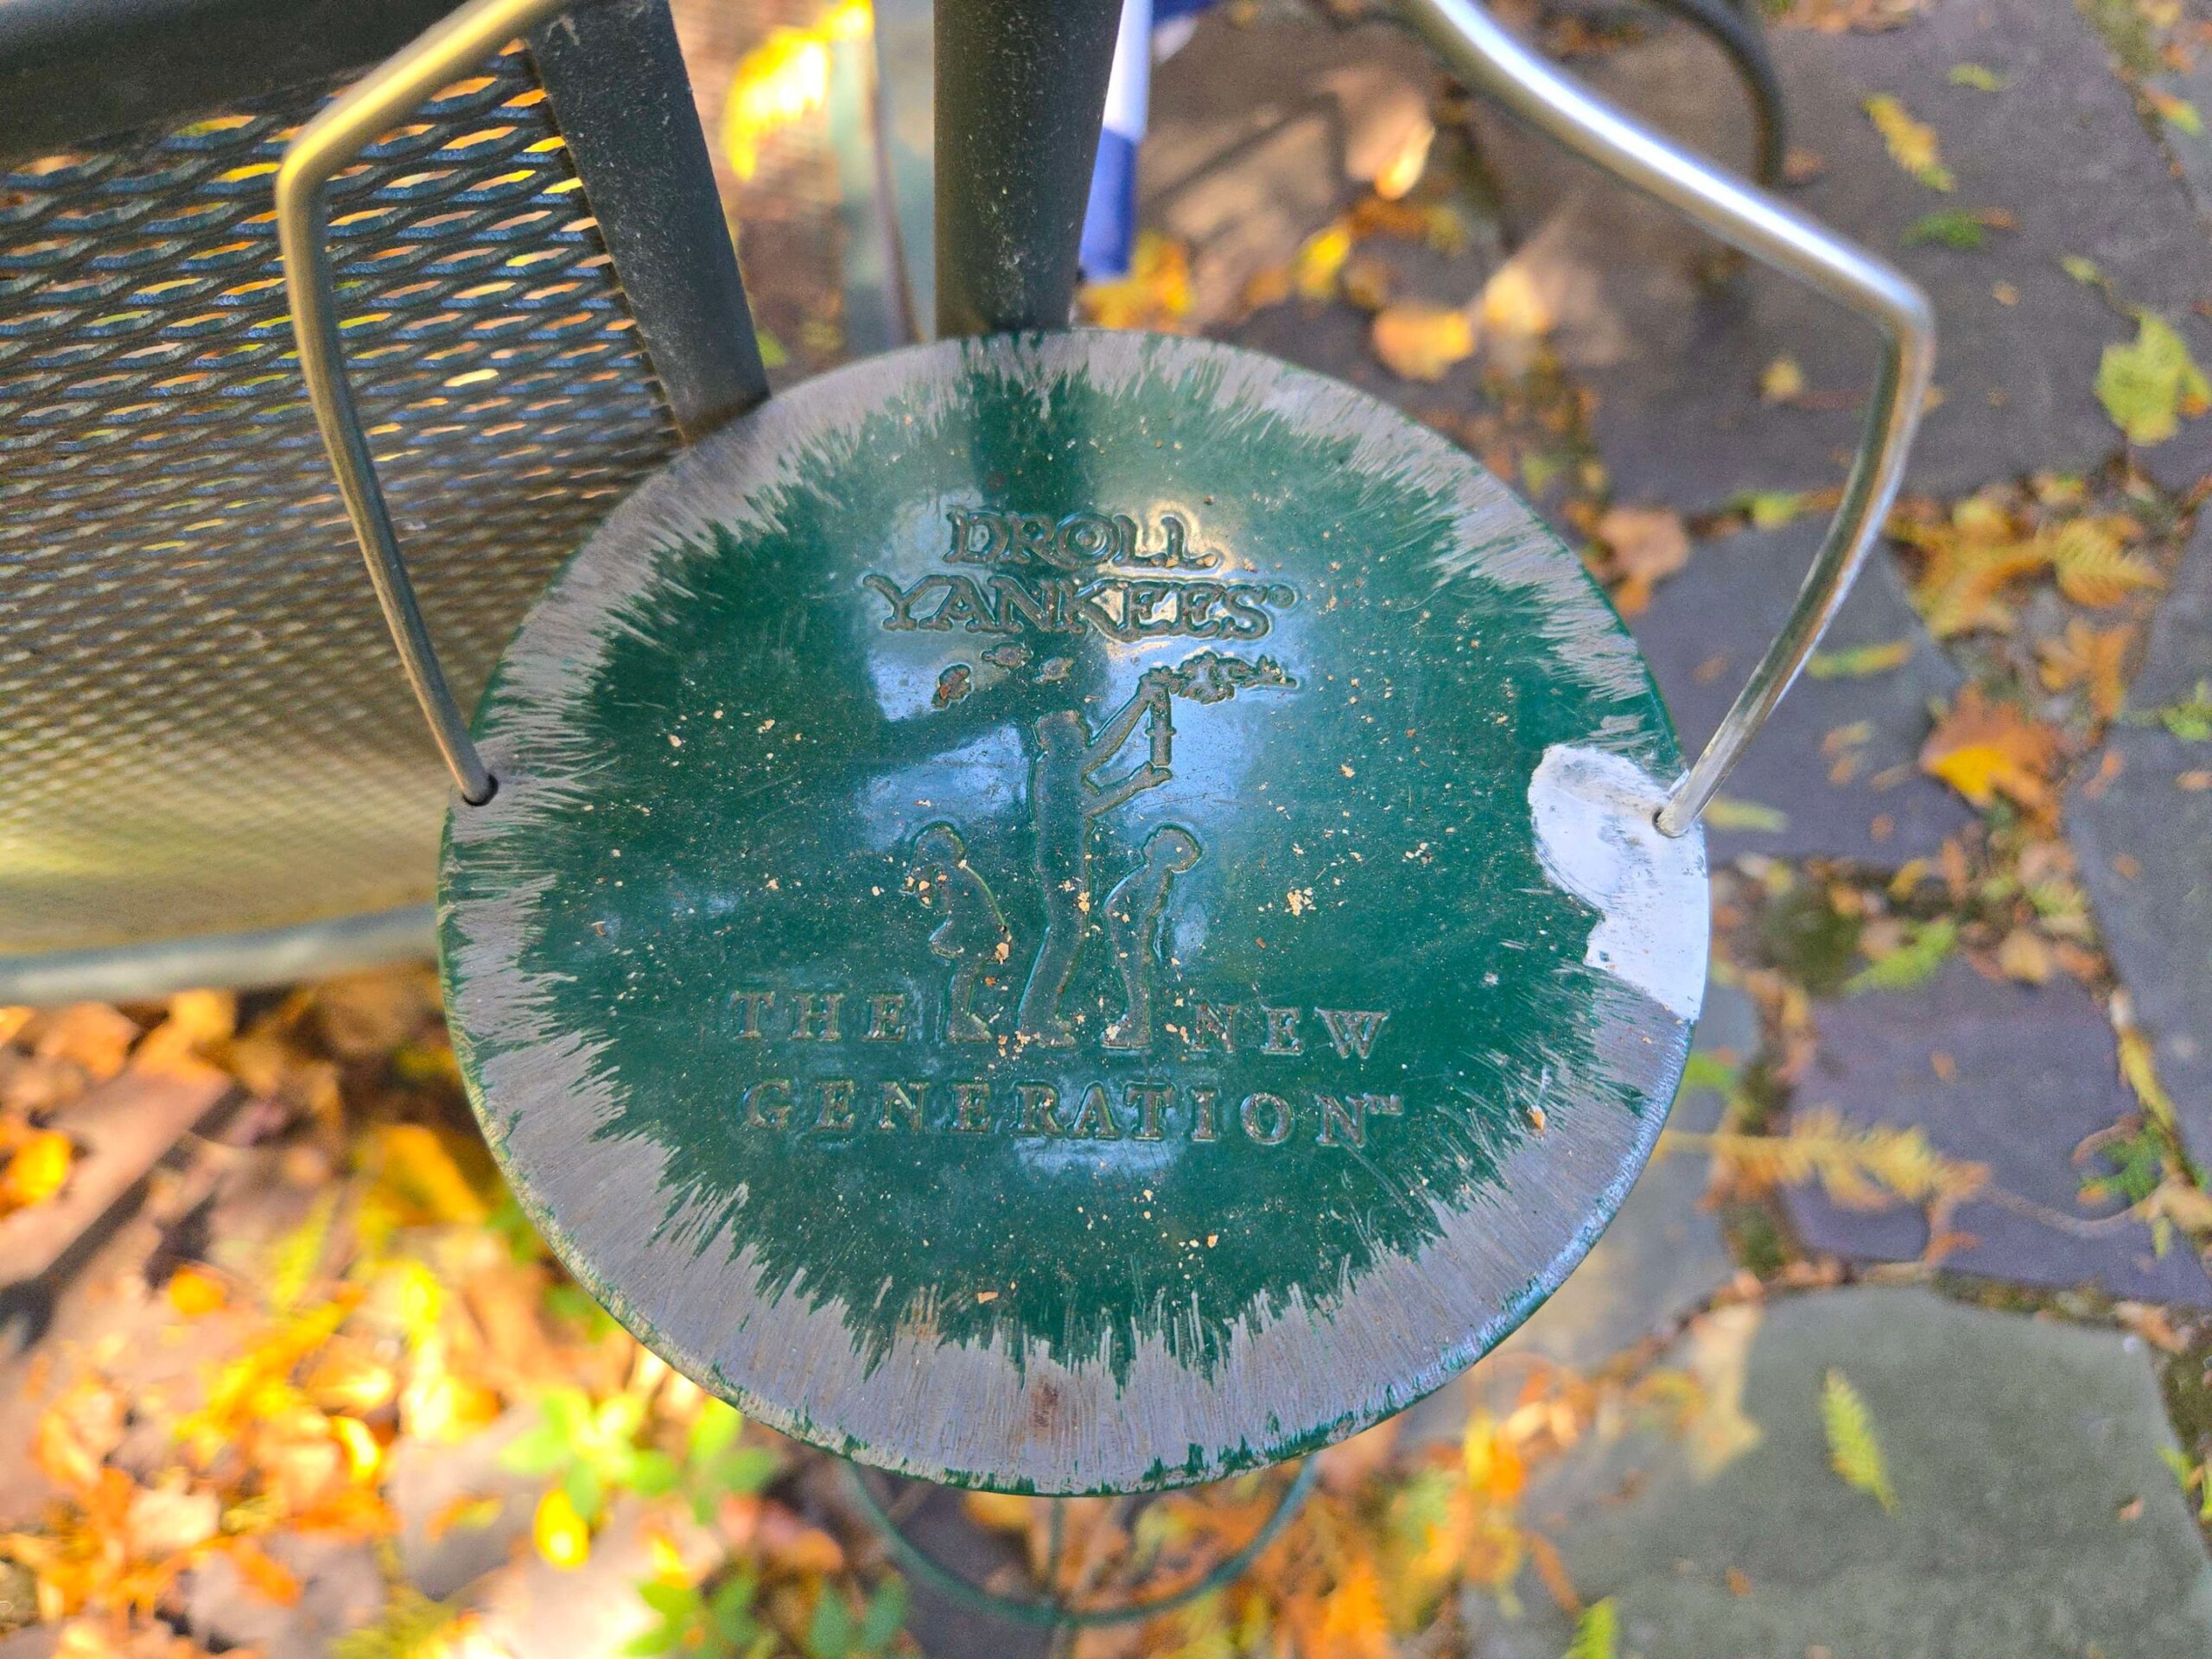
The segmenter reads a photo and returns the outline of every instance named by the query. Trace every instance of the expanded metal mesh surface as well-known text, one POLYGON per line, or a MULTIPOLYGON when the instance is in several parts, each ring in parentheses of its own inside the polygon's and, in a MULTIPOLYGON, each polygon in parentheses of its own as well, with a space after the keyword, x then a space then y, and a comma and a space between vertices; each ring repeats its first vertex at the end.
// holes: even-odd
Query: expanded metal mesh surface
MULTIPOLYGON (((270 188, 285 141, 323 100, 321 89, 0 171, 0 955, 270 927, 416 902, 428 896, 447 783, 404 680, 344 516, 296 368, 281 277, 270 188)), ((331 220, 349 364, 398 533, 457 694, 468 704, 530 598, 615 500, 677 446, 669 416, 528 57, 518 48, 442 95, 332 187, 331 220)))

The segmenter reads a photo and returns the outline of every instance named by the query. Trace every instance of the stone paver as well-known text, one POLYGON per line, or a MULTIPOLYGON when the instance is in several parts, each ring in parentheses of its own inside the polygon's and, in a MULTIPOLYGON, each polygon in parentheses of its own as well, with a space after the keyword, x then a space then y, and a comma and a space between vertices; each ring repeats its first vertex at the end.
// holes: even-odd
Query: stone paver
MULTIPOLYGON (((2120 724, 2113 728, 2107 746, 2122 764, 2117 778, 2072 792, 2065 819, 2108 951, 2154 1044, 2162 1080, 2175 1101, 2184 1138, 2199 1161, 2212 1161, 2212 1037, 2206 1017, 2212 1006, 2212 791, 2183 789, 2177 779, 2212 770, 2212 744, 2186 741, 2161 727, 2120 724)), ((2146 711, 2193 698, 2197 683, 2212 676, 2212 513, 2201 518, 2173 591, 2154 620, 2144 668, 2130 692, 2131 707, 2146 711)))
MULTIPOLYGON (((1708 824, 1708 847, 1716 863, 1740 852, 1844 857, 1889 868, 1933 852, 1972 817, 1955 793, 1918 772, 1915 760, 1929 726, 1929 703, 1955 692, 1959 674, 1930 640, 1904 596, 1894 567, 1878 551, 1866 568, 1821 648, 1827 656, 1854 647, 1905 642, 1910 653, 1897 669, 1866 677, 1801 677, 1723 789, 1723 799, 1772 809, 1784 820, 1769 829, 1723 819, 1708 824)), ((1648 609, 1630 624, 1672 711, 1687 752, 1704 744, 1786 616, 1821 538, 1823 525, 1816 517, 1770 532, 1750 531, 1697 546, 1687 569, 1658 585, 1648 609)))
MULTIPOLYGON (((1193 325, 1209 328, 1240 314, 1245 285, 1261 271, 1287 264, 1306 238, 1325 227, 1360 194, 1359 180, 1372 177, 1395 140, 1424 115, 1434 72, 1419 48, 1398 30, 1372 25, 1341 34, 1310 21, 1262 21, 1240 29, 1215 17, 1203 20, 1186 45, 1154 71, 1148 132, 1141 156, 1140 204, 1143 222, 1184 243, 1190 251, 1193 325)), ((1285 353, 1343 374, 1347 353, 1285 353)), ((1344 318, 1363 332, 1364 320, 1344 318)), ((1367 358, 1363 345, 1349 355, 1367 358)))
POLYGON ((397 1542, 404 1571, 416 1588, 435 1599, 446 1599, 482 1575, 505 1565, 529 1529, 543 1481, 509 1472, 499 1463, 507 1445, 537 1420, 535 1408, 512 1408, 488 1428, 454 1445, 404 1440, 394 1446, 386 1495, 400 1524, 397 1542), (486 1524, 463 1527, 444 1523, 442 1518, 455 1503, 492 1498, 500 1505, 486 1524))
MULTIPOLYGON (((1701 1157, 1662 1154, 1652 1159, 1601 1240, 1558 1291, 1499 1351, 1499 1354, 1533 1353, 1573 1369, 1588 1370, 1648 1336, 1669 1331, 1734 1277, 1735 1268, 1717 1217, 1700 1204, 1707 1186, 1708 1161, 1701 1157)), ((1695 1052, 1733 1067, 1754 1057, 1760 1043, 1757 1011, 1747 995, 1736 987, 1709 985, 1695 1039, 1695 1052)), ((1670 1128, 1707 1133, 1717 1126, 1725 1103, 1718 1091, 1686 1087, 1669 1116, 1670 1128)))
MULTIPOLYGON (((1526 1510, 1554 1541, 1583 1599, 1613 1598, 1622 1621, 1618 1651, 1655 1659, 2204 1659, 2212 1654, 2212 1569, 2186 1504, 2158 1454, 2174 1444, 2141 1343, 2109 1332, 1967 1308, 1919 1290, 1853 1288, 1708 1314, 1662 1362, 1699 1376, 1704 1408, 1686 1434, 1642 1428, 1586 1440, 1532 1489, 1526 1510), (1897 1498, 1894 1515, 1831 1472, 1820 1402, 1829 1370, 1840 1370, 1866 1403, 1897 1498)), ((1491 1617, 1469 1650, 1481 1659, 1558 1659, 1570 1629, 1532 1573, 1522 1586, 1522 1619, 1491 1617)))
MULTIPOLYGON (((1948 496, 2019 472, 2093 465, 2120 446, 2092 390, 2104 346, 2133 334, 2131 320, 2058 266, 2065 255, 2094 259, 2125 303, 2155 308, 2180 327, 2201 359, 2212 358, 2212 328, 2188 308, 2203 290, 2206 232, 2090 30, 2069 5, 2042 0, 1933 0, 1903 29, 1876 35, 1771 30, 1798 145, 1821 155, 1827 170, 1791 200, 1902 266, 1929 290, 1939 314, 1941 404, 1928 414, 1912 462, 1912 486, 1948 496), (1885 92, 1936 130, 1956 188, 1947 194, 1920 186, 1892 164, 1862 105, 1885 92), (2018 221, 1975 251, 1903 244, 1907 230, 1932 213, 2004 209, 2018 221), (1976 61, 2010 79, 2005 91, 1988 94, 1948 82, 1951 67, 1976 61)), ((1623 499, 1716 508, 1738 492, 1828 484, 1856 439, 1855 397, 1869 383, 1876 353, 1872 332, 1786 278, 1757 267, 1719 288, 1700 288, 1693 272, 1714 245, 1656 208, 1497 118, 1484 118, 1485 147, 1523 220, 1556 215, 1548 246, 1559 271, 1596 276, 1570 308, 1560 346, 1600 393, 1597 437, 1623 499), (1817 408, 1761 403, 1760 372, 1785 353, 1800 363, 1817 408)), ((1632 48, 1575 63, 1576 73, 1692 143, 1740 166, 1748 128, 1741 101, 1713 49, 1677 27, 1632 48)), ((2212 460, 2212 417, 2139 457, 2163 481, 2189 482, 2212 460)))
POLYGON ((268 1552, 298 1580, 302 1593, 290 1604, 276 1601, 247 1580, 227 1555, 216 1554, 194 1567, 183 1581, 184 1613, 191 1633, 204 1645, 220 1650, 249 1646, 264 1659, 322 1659, 337 1637, 374 1620, 386 1602, 386 1592, 372 1545, 279 1534, 269 1541, 268 1552))
MULTIPOLYGON (((2167 123, 2160 134, 2202 220, 2212 230, 2212 131, 2188 132, 2167 123)), ((2161 92, 2188 103, 2202 114, 2212 107, 2212 60, 2201 59, 2185 71, 2171 72, 2152 78, 2150 84, 2161 92)))
MULTIPOLYGON (((2122 1298, 2212 1306, 2212 1284, 2184 1238, 2158 1258, 2146 1225, 2082 1226, 2097 1214, 2075 1202, 2084 1167, 2072 1161, 2076 1145, 2134 1108, 2118 1075, 2114 1034, 2094 999, 2075 982, 2062 976, 2040 988, 1986 980, 1965 960, 1954 957, 1929 984, 1904 992, 1869 992, 1820 1005, 1814 1014, 1819 1040, 1813 1068, 1796 1090, 1796 1109, 1833 1108, 1854 1126, 1920 1124, 1939 1153, 1987 1166, 1991 1187, 2037 1210, 1980 1198, 1961 1205, 1951 1224, 1976 1241, 1941 1258, 1945 1268, 2034 1287, 2094 1284, 2122 1298)), ((1929 1243, 1923 1212, 1906 1205, 1874 1211, 1840 1208, 1811 1183, 1784 1190, 1790 1217, 1809 1248, 1857 1260, 1914 1260, 1929 1243)))
POLYGON ((568 1571, 552 1567, 531 1550, 518 1551, 512 1564, 484 1578, 466 1596, 480 1618, 480 1630, 488 1650, 518 1659, 580 1659, 580 1656, 620 1655, 657 1625, 659 1619, 636 1594, 636 1586, 662 1570, 653 1543, 656 1535, 670 1542, 691 1572, 702 1572, 717 1559, 720 1551, 684 1515, 651 1511, 632 1495, 616 1497, 583 1565, 568 1571))

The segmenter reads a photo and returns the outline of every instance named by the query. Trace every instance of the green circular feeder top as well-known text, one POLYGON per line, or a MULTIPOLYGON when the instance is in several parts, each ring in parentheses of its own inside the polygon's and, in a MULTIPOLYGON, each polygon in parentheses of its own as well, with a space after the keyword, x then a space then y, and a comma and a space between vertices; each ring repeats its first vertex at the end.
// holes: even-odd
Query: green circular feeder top
POLYGON ((1173 1486, 1312 1449, 1402 1408, 1494 1345, 1552 1291, 1604 1227, 1649 1151, 1680 1075, 1702 989, 1707 926, 1701 840, 1662 838, 1650 820, 1680 760, 1641 657, 1574 556, 1465 454, 1366 396, 1267 359, 1192 340, 1079 332, 919 346, 813 379, 703 442, 619 508, 529 615, 483 698, 475 725, 499 791, 450 821, 440 921, 457 1050, 482 1122, 518 1193, 570 1268, 639 1337, 709 1388, 787 1433, 903 1473, 1005 1490, 1065 1492, 1173 1486))

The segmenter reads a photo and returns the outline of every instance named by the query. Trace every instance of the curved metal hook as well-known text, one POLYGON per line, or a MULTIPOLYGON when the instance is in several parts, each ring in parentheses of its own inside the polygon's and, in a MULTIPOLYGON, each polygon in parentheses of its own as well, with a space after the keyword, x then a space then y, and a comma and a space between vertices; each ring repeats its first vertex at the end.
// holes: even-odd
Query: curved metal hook
POLYGON ((1687 217, 1725 242, 1806 283, 1878 327, 1885 342, 1861 439, 1836 512, 1789 615, 1702 753, 1669 791, 1656 823, 1670 836, 1687 833, 1795 679, 1848 594, 1902 483, 1905 462, 1932 374, 1936 338, 1932 308, 1922 290, 1895 268, 1756 187, 1734 179, 1584 89, 1522 45, 1471 0, 1399 0, 1405 15, 1457 76, 1569 149, 1687 217))
POLYGON ((327 247, 327 186, 378 137, 509 42, 575 5, 578 0, 472 0, 359 81, 304 126, 289 145, 275 180, 275 198, 286 289, 302 372, 321 432, 379 601, 411 686, 462 798, 474 805, 489 799, 495 789, 438 661, 397 539, 346 376, 327 247))

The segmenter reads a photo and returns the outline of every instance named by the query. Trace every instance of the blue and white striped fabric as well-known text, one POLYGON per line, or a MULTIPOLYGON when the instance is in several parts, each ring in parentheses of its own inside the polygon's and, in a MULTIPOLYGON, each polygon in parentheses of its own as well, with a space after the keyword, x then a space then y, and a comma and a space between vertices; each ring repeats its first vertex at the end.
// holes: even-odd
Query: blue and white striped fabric
POLYGON ((1213 4, 1214 0, 1124 0, 1098 151, 1090 190, 1080 249, 1081 268, 1089 281, 1109 280, 1128 275, 1136 228, 1137 152, 1146 130, 1154 30, 1184 22, 1213 4))

